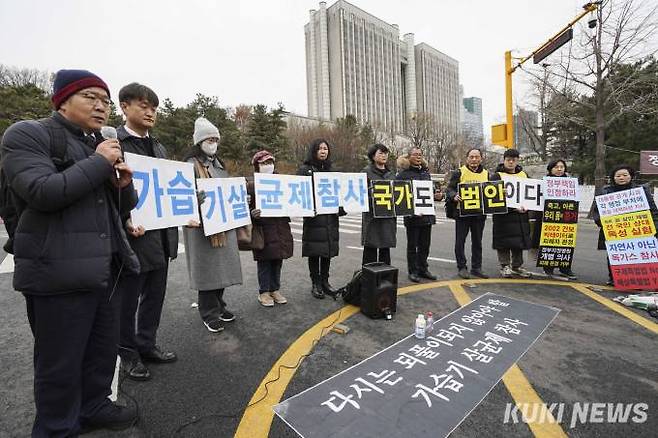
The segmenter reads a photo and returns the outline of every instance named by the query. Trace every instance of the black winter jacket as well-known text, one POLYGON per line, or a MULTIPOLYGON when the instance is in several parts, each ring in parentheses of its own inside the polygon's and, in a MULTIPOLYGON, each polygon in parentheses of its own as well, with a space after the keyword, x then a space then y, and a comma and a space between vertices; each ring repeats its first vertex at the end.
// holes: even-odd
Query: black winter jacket
MULTIPOLYGON (((174 259, 177 257, 179 236, 177 227, 172 227, 167 229, 146 231, 144 235, 136 238, 127 233, 128 240, 132 248, 139 258, 142 273, 164 268, 166 264, 167 259, 174 259)), ((118 138, 123 152, 127 152, 145 156, 163 159, 167 158, 166 151, 163 145, 155 139, 151 137, 142 138, 136 137, 128 133, 123 125, 117 129, 118 138)), ((131 216, 128 214, 122 218, 124 223, 131 216)))
POLYGON ((44 295, 79 291, 102 290, 107 289, 110 279, 110 265, 114 253, 121 259, 127 272, 139 272, 139 263, 126 238, 120 216, 130 211, 137 204, 137 196, 132 183, 120 190, 111 183, 114 173, 113 166, 102 156, 95 153, 95 143, 78 128, 58 113, 53 113, 53 119, 65 128, 67 141, 66 168, 58 172, 51 158, 49 133, 43 125, 35 121, 24 121, 14 124, 5 132, 2 144, 3 166, 11 189, 26 205, 19 220, 14 240, 15 266, 13 284, 15 289, 24 293, 44 295))
MULTIPOLYGON (((522 213, 513 208, 508 208, 507 214, 497 214, 493 215, 493 236, 492 245, 493 249, 529 249, 531 245, 529 218, 528 212, 522 213)), ((500 163, 495 172, 505 172, 503 165, 500 163)), ((502 179, 498 173, 491 175, 492 180, 497 180, 502 179)), ((515 171, 511 175, 516 174, 522 171, 522 167, 517 165, 515 171)))
MULTIPOLYGON (((601 194, 608 194, 624 190, 628 190, 639 187, 643 188, 645 192, 654 224, 658 225, 658 207, 657 207, 649 186, 647 185, 639 185, 633 182, 623 186, 613 184, 604 186, 601 194)), ((602 250, 606 250, 605 239, 605 235, 602 226, 600 216, 596 202, 594 199, 593 204, 593 215, 592 217, 598 227, 600 227, 597 244, 597 249, 602 250)), ((658 232, 656 236, 658 239, 658 232)))
MULTIPOLYGON (((313 217, 305 217, 303 223, 302 248, 302 257, 321 257, 330 258, 339 255, 339 214, 321 214, 313 217)), ((320 161, 313 159, 314 151, 309 148, 309 153, 307 158, 297 171, 297 175, 311 176, 316 172, 328 172, 332 171, 331 164, 328 160, 320 161)))
MULTIPOLYGON (((426 164, 423 162, 420 167, 412 167, 407 157, 402 156, 397 159, 397 166, 398 172, 396 176, 396 180, 431 180, 431 176, 426 164)), ((436 218, 434 215, 410 216, 404 217, 404 223, 406 227, 415 227, 433 225, 436 223, 436 218)))
MULTIPOLYGON (((396 246, 397 226, 397 222, 396 218, 375 218, 371 212, 364 212, 362 215, 362 225, 361 242, 364 247, 377 248, 390 248, 396 246)), ((372 181, 385 180, 395 180, 395 174, 387 168, 383 169, 378 169, 372 162, 361 171, 368 175, 368 186, 372 181)))

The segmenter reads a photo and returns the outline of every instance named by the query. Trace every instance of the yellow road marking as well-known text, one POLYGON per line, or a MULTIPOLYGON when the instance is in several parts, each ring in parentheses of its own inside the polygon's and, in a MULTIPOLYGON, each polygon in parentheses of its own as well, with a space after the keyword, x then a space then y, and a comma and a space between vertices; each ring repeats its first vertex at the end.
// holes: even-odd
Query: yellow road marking
POLYGON ((278 380, 272 382, 267 385, 267 394, 260 402, 246 409, 236 431, 235 438, 248 438, 267 437, 270 429, 274 414, 272 409, 280 400, 297 369, 296 364, 300 357, 311 352, 316 342, 326 334, 330 332, 330 328, 335 324, 342 322, 359 311, 358 306, 346 305, 317 323, 295 340, 271 368, 250 400, 250 404, 263 397, 266 391, 265 383, 276 379, 280 369, 280 376, 278 380), (285 365, 290 368, 279 368, 285 365))
POLYGON ((586 287, 581 285, 573 285, 572 287, 578 291, 603 305, 649 330, 658 335, 658 324, 645 318, 644 318, 620 304, 598 294, 586 287))
MULTIPOLYGON (((529 406, 541 406, 537 415, 533 413, 532 418, 526 418, 526 424, 529 426, 535 437, 541 438, 556 437, 567 437, 564 431, 553 416, 518 366, 515 363, 504 375, 502 379, 508 391, 519 408, 525 404, 529 406)), ((463 306, 471 302, 471 298, 462 286, 458 284, 450 284, 449 287, 458 303, 463 306)), ((523 409, 518 410, 523 414, 523 409)))
MULTIPOLYGON (((313 347, 313 341, 325 335, 329 330, 322 333, 322 327, 326 326, 333 322, 340 323, 359 311, 357 307, 348 305, 330 315, 313 326, 292 343, 289 347, 273 365, 256 390, 249 403, 253 403, 265 394, 265 385, 267 381, 267 396, 262 400, 253 406, 246 408, 235 435, 238 438, 264 438, 268 437, 274 414, 272 407, 280 402, 281 398, 297 369, 281 368, 279 380, 269 382, 275 379, 280 366, 288 366, 293 367, 301 356, 310 352, 313 347)), ((605 299, 587 289, 590 284, 570 282, 555 280, 509 279, 479 279, 475 280, 449 280, 406 286, 398 290, 398 295, 403 295, 428 289, 455 286, 460 286, 464 284, 530 284, 553 285, 567 287, 572 287, 598 301, 605 304, 605 299)), ((614 310, 623 315, 656 332, 656 324, 642 318, 630 311, 623 309, 630 314, 620 312, 615 308, 614 310)), ((531 394, 518 397, 524 400, 530 398, 531 394)), ((565 436, 561 428, 557 436, 565 436)), ((461 305, 460 299, 455 296, 461 305)))

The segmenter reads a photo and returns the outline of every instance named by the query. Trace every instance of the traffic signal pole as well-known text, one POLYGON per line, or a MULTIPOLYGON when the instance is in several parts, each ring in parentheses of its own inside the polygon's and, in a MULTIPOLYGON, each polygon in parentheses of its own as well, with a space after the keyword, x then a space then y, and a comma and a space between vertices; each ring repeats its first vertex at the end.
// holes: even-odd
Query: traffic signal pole
POLYGON ((572 27, 587 14, 596 10, 601 3, 600 1, 585 3, 582 12, 552 37, 529 55, 520 59, 516 65, 512 65, 512 56, 511 51, 505 51, 505 83, 506 105, 506 123, 492 126, 492 143, 509 148, 515 148, 514 129, 513 99, 512 97, 512 74, 524 63, 531 58, 534 58, 535 65, 548 56, 572 38, 572 27))

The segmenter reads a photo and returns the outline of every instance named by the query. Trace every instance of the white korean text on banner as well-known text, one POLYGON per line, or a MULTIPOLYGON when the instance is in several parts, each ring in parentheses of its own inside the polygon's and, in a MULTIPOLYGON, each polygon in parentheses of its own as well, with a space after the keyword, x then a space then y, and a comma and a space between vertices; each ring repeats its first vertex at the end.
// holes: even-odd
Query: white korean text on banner
POLYGON ((369 212, 367 175, 363 173, 342 173, 340 187, 340 192, 341 204, 347 213, 352 213, 369 212))
POLYGON ((544 183, 543 188, 543 195, 545 199, 554 200, 580 200, 578 179, 569 177, 547 177, 549 176, 543 178, 544 183))
POLYGON ((434 204, 434 191, 433 182, 430 180, 413 180, 413 190, 414 212, 415 215, 435 215, 434 204))
POLYGON ((505 184, 506 200, 506 206, 509 208, 518 208, 523 207, 528 210, 543 211, 544 205, 542 191, 543 180, 535 179, 514 177, 513 175, 503 175, 502 178, 505 184))
POLYGON ((331 214, 338 213, 341 202, 341 191, 342 173, 338 172, 314 172, 313 177, 313 182, 315 198, 316 214, 331 214))
POLYGON ((235 178, 217 178, 197 179, 196 181, 198 190, 205 192, 205 197, 200 207, 204 233, 207 236, 240 227, 251 223, 249 206, 247 200, 246 181, 244 177, 239 177, 235 178))
POLYGON ((254 176, 256 208, 261 210, 261 217, 304 217, 315 216, 314 206, 312 177, 307 176, 269 174, 254 173, 254 176))
POLYGON ((195 178, 193 164, 149 157, 130 153, 124 153, 125 161, 133 171, 133 183, 138 195, 138 202, 136 206, 131 212, 131 218, 134 225, 142 225, 147 231, 185 225, 191 220, 199 221, 198 203, 195 188, 195 178))

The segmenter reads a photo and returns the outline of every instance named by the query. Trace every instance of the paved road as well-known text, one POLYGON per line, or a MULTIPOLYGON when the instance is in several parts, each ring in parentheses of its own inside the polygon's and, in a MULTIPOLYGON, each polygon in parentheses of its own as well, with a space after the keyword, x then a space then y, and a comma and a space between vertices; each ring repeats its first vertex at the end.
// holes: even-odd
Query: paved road
MULTIPOLYGON (((306 261, 300 257, 300 243, 295 243, 296 256, 285 262, 282 275, 283 291, 290 304, 265 309, 258 304, 255 264, 248 253, 242 253, 244 285, 227 289, 227 302, 239 318, 220 334, 207 333, 193 307, 196 295, 188 289, 184 257, 173 261, 158 343, 177 352, 180 358, 175 364, 152 367, 153 380, 145 383, 122 381, 120 400, 130 403, 137 401, 142 418, 136 427, 115 436, 128 437, 232 437, 238 432, 240 437, 278 437, 297 436, 282 421, 272 417, 268 402, 279 391, 285 399, 364 359, 409 334, 415 314, 431 309, 439 318, 457 308, 464 297, 454 280, 456 272, 453 250, 454 226, 451 220, 440 219, 433 232, 430 268, 443 280, 412 292, 406 277, 404 228, 399 228, 398 247, 392 253, 393 264, 401 268, 399 310, 392 322, 370 320, 357 312, 344 320, 353 330, 346 336, 330 333, 322 337, 294 373, 283 372, 281 378, 268 386, 268 399, 244 411, 277 360, 294 367, 300 356, 286 353, 310 339, 303 333, 320 333, 322 319, 342 319, 353 313, 339 301, 314 299, 310 296, 306 261)), ((529 386, 544 403, 566 403, 566 410, 560 431, 572 437, 652 436, 658 428, 658 353, 655 348, 658 325, 645 313, 626 310, 608 300, 619 293, 573 289, 573 283, 507 282, 468 282, 463 289, 472 299, 487 291, 561 308, 561 314, 518 364, 529 386), (570 428, 570 415, 574 402, 646 403, 649 407, 648 418, 641 424, 580 423, 570 428)), ((34 413, 32 397, 31 336, 26 320, 22 296, 11 290, 12 261, 5 257, 0 264, 0 359, 0 437, 27 437, 34 413)), ((548 431, 522 424, 503 424, 507 404, 519 401, 519 382, 499 383, 451 436, 479 436, 506 437, 547 436, 548 431)), ((607 279, 604 254, 595 250, 597 228, 583 220, 580 226, 574 269, 583 283, 602 283, 607 279)), ((337 286, 346 283, 361 261, 359 217, 341 218, 341 255, 332 261, 332 283, 337 286)), ((491 221, 485 229, 484 271, 495 276, 498 270, 494 251, 490 249, 491 221)), ((293 221, 294 238, 301 239, 301 222, 293 221)), ((110 436, 100 431, 89 436, 110 436)))

